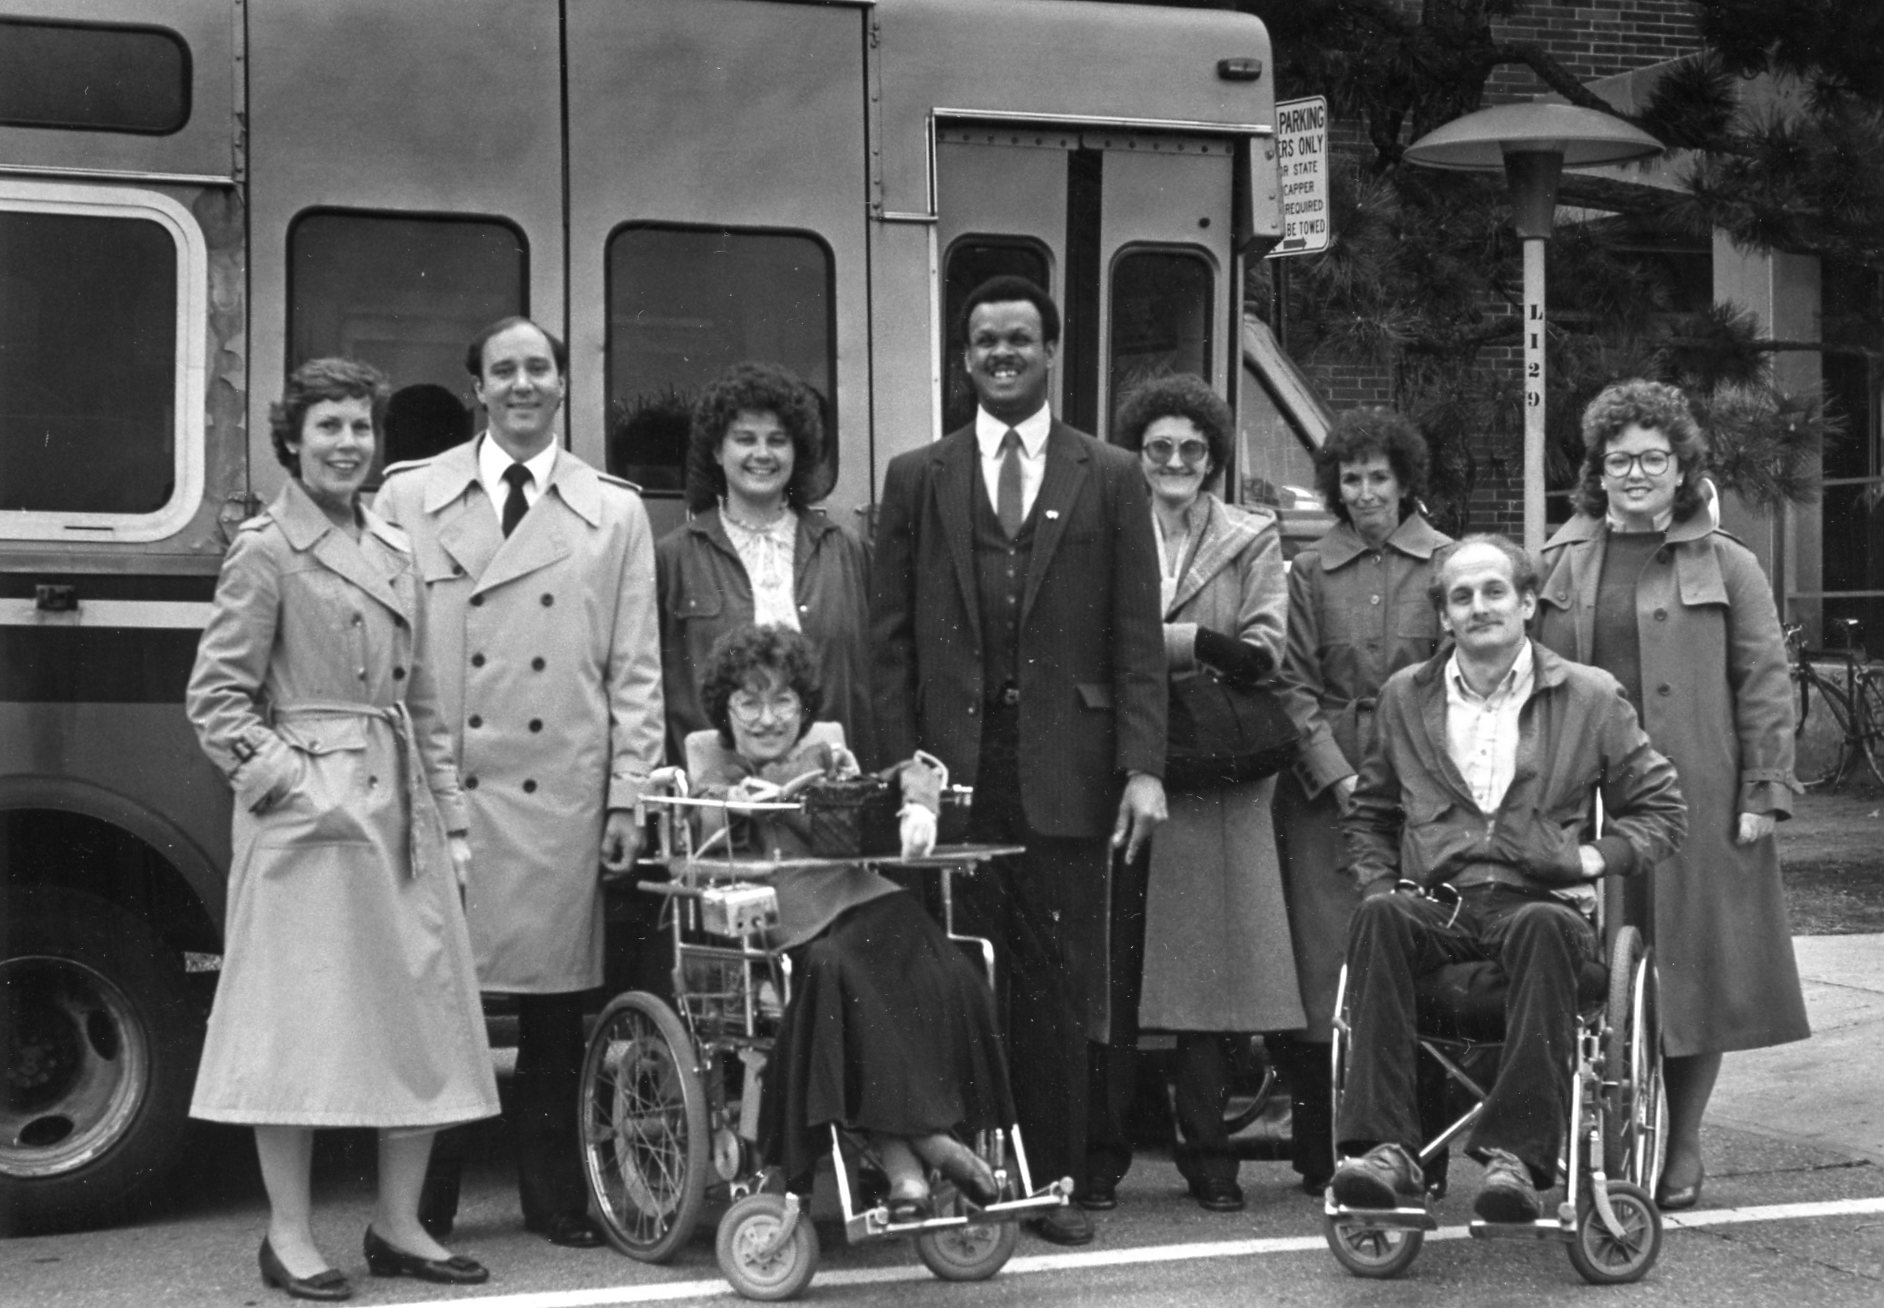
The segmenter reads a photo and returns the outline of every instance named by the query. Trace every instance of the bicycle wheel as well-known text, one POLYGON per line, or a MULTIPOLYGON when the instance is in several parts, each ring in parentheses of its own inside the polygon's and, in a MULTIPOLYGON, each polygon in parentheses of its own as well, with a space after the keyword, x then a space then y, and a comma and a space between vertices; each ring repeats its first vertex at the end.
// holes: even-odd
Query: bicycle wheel
POLYGON ((1884 786, 1884 685, 1876 675, 1867 672, 1862 674, 1857 689, 1857 704, 1854 716, 1855 733, 1865 762, 1873 778, 1880 786, 1884 786))
MULTIPOLYGON (((1812 790, 1835 785, 1848 769, 1858 763, 1856 742, 1858 738, 1852 728, 1853 716, 1850 704, 1843 691, 1813 674, 1809 680, 1801 679, 1801 704, 1806 704, 1806 685, 1816 688, 1825 713, 1829 714, 1837 734, 1836 742, 1819 758, 1796 767, 1796 775, 1803 789, 1812 790)), ((1800 729, 1803 734, 1804 720, 1802 716, 1800 729)))

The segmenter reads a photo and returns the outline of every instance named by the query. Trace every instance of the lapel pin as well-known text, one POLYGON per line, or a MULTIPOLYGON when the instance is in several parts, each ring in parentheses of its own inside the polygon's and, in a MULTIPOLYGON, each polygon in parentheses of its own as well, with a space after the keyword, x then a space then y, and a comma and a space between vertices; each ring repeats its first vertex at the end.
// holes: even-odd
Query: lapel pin
POLYGON ((1048 520, 1057 520, 1060 516, 1059 510, 1049 509, 1044 511, 1048 520))

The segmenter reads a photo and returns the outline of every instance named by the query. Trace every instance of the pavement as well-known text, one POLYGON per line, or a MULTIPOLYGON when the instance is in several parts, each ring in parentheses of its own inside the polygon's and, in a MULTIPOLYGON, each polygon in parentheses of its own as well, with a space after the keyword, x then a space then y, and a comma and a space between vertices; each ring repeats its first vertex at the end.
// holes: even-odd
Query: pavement
POLYGON ((1813 1034, 1806 1042, 1727 1055, 1709 1110, 1709 1124, 1806 1146, 1853 1160, 1884 1165, 1884 934, 1795 936, 1794 945, 1813 1034))

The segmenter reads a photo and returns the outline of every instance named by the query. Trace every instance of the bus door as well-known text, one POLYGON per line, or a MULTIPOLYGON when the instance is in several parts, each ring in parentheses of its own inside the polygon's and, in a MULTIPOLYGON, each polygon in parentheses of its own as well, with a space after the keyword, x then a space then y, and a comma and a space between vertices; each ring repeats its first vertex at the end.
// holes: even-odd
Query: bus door
POLYGON ((958 324, 961 304, 976 285, 990 276, 1015 272, 1037 280, 1053 293, 1064 314, 1053 402, 1064 421, 1105 438, 1118 400, 1135 382, 1176 370, 1198 373, 1227 395, 1232 382, 1226 362, 1240 303, 1232 236, 1233 142, 1225 138, 1006 123, 958 123, 937 128, 936 188, 942 431, 952 430, 973 418, 975 401, 964 367, 958 324))

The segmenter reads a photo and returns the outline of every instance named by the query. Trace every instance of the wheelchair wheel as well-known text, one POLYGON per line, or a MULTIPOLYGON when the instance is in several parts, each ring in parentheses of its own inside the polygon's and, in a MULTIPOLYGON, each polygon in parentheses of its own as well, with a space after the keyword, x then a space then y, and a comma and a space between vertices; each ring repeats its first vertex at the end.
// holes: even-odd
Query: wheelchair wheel
POLYGON ((1631 1183, 1613 1182, 1607 1187, 1611 1208, 1624 1232, 1620 1239, 1608 1229, 1598 1213, 1592 1197, 1586 1194, 1579 1201, 1576 1238, 1566 1246, 1571 1262, 1583 1279, 1594 1284, 1622 1284, 1636 1281, 1646 1274, 1658 1259, 1663 1231, 1660 1214, 1646 1191, 1631 1183))
POLYGON ((707 1189, 710 1144, 706 1095, 691 1038, 677 1015, 662 1000, 642 992, 632 992, 615 998, 600 1015, 589 1041, 580 1082, 585 1175, 609 1241, 621 1252, 643 1262, 666 1262, 687 1242, 697 1224, 707 1189))
POLYGON ((1423 1245, 1424 1232, 1416 1230, 1368 1228, 1324 1216, 1324 1234, 1331 1251, 1344 1268, 1354 1276, 1371 1279, 1385 1279, 1397 1276, 1413 1262, 1423 1245))
POLYGON ((1611 956, 1604 1047, 1604 1170, 1611 1181, 1626 1181, 1651 1192, 1658 1176, 1666 1136, 1661 1064, 1658 995, 1652 956, 1636 926, 1624 926, 1618 930, 1611 956))
POLYGON ((779 1301, 797 1298, 810 1283, 818 1263, 820 1247, 808 1210, 791 1214, 785 1196, 771 1191, 747 1195, 732 1205, 721 1220, 716 1239, 716 1254, 719 1268, 737 1294, 750 1300, 779 1301))
MULTIPOLYGON (((1018 1224, 1014 1222, 971 1222, 967 1225, 924 1232, 916 1237, 915 1244, 920 1259, 933 1274, 942 1280, 963 1282, 985 1280, 996 1274, 1008 1261, 1018 1245, 1018 1224)), ((948 1215, 964 1212, 967 1206, 951 1190, 938 1188, 935 1192, 937 1212, 948 1215)))

